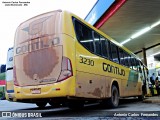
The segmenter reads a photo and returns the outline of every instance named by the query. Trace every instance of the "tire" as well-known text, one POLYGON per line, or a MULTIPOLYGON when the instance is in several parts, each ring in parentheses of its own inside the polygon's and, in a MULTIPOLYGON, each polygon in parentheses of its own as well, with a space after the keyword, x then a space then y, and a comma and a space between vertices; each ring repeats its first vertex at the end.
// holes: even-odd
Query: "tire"
POLYGON ((108 103, 109 107, 114 108, 118 107, 119 103, 119 93, 117 87, 114 85, 112 85, 111 94, 111 98, 108 99, 108 103))
POLYGON ((47 102, 37 102, 36 105, 40 108, 45 108, 45 107, 47 104, 47 102))
POLYGON ((142 95, 137 97, 139 98, 138 99, 139 101, 143 101, 144 100, 144 96, 142 95))
POLYGON ((84 102, 82 101, 69 101, 68 106, 70 109, 76 110, 83 109, 84 105, 84 102))
POLYGON ((138 96, 138 100, 141 101, 143 101, 145 97, 143 93, 141 94, 143 95, 138 96))

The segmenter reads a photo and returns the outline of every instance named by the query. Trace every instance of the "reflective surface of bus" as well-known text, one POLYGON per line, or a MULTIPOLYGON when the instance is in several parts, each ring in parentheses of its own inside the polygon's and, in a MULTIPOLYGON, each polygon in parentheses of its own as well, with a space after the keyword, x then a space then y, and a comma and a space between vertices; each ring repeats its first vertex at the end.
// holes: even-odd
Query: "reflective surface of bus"
POLYGON ((15 96, 18 102, 29 102, 36 103, 39 107, 43 107, 49 102, 52 106, 65 103, 71 108, 80 108, 84 106, 85 101, 94 100, 100 100, 107 105, 114 107, 118 106, 120 97, 137 96, 142 99, 143 93, 142 88, 144 79, 142 63, 131 51, 119 44, 107 35, 98 30, 80 18, 70 12, 58 10, 39 15, 28 20, 22 23, 17 29, 15 37, 14 52, 14 80, 15 96))

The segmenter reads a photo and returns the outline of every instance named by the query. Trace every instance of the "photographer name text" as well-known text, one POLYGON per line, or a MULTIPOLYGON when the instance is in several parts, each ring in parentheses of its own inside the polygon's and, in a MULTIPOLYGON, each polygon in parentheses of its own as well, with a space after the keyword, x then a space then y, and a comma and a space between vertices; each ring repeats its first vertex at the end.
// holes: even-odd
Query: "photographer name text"
POLYGON ((31 3, 30 2, 26 1, 2 1, 2 5, 3 4, 6 6, 27 6, 31 3))

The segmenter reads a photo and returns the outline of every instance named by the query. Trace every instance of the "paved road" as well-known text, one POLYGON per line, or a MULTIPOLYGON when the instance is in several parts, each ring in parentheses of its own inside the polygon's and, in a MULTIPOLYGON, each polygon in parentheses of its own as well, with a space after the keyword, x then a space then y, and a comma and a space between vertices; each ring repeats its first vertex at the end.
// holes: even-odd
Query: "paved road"
MULTIPOLYGON (((40 109, 34 104, 19 103, 13 102, 9 102, 5 100, 0 101, 0 111, 12 111, 12 113, 13 117, 16 117, 17 114, 13 114, 14 113, 21 113, 20 117, 22 116, 27 117, 25 118, 26 120, 29 115, 31 118, 32 114, 27 115, 29 114, 27 113, 35 113, 32 118, 36 116, 41 117, 41 116, 43 117, 38 119, 60 119, 58 120, 65 119, 89 119, 106 119, 107 116, 115 116, 117 120, 119 117, 116 116, 121 116, 125 118, 126 116, 131 118, 134 117, 143 119, 145 117, 141 118, 143 116, 143 112, 146 119, 147 115, 146 117, 146 111, 149 112, 150 115, 148 116, 155 116, 150 118, 155 119, 160 119, 160 103, 146 103, 140 102, 136 99, 131 98, 133 99, 131 99, 122 99, 118 108, 114 109, 108 108, 103 108, 98 104, 86 105, 84 109, 79 111, 71 110, 70 109, 66 107, 58 108, 52 108, 51 106, 47 105, 46 108, 42 109, 40 109), (136 117, 138 116, 140 116, 141 117, 136 117), (159 117, 156 116, 158 115, 159 117)), ((11 118, 13 119, 17 119, 18 118, 11 118)))

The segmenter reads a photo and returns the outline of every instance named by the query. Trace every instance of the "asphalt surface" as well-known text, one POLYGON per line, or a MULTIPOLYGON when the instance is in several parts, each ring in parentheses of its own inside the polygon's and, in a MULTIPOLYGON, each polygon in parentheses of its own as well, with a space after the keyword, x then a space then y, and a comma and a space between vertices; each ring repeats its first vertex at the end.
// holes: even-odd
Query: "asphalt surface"
POLYGON ((111 119, 118 120, 130 120, 134 119, 139 120, 154 119, 159 120, 160 118, 160 102, 157 102, 158 101, 160 101, 160 97, 159 96, 155 96, 153 97, 147 97, 143 102, 138 100, 137 98, 130 98, 122 99, 121 98, 119 107, 114 109, 108 108, 101 106, 97 103, 92 104, 88 105, 85 105, 84 109, 80 110, 72 110, 67 107, 54 108, 48 105, 44 108, 42 109, 38 108, 35 104, 28 104, 24 103, 10 102, 5 100, 1 100, 0 103, 0 114, 2 114, 2 112, 9 112, 13 115, 10 118, 6 117, 0 117, 0 120, 9 119, 9 120, 26 119, 34 119, 53 120, 67 120, 65 119, 70 120, 70 119, 77 120, 81 120, 85 119, 90 120, 104 120, 108 119, 113 120, 111 119), (145 102, 148 100, 148 101, 153 101, 151 102, 145 102))
POLYGON ((146 99, 142 102, 147 103, 160 103, 160 96, 154 96, 152 97, 146 97, 146 99))

